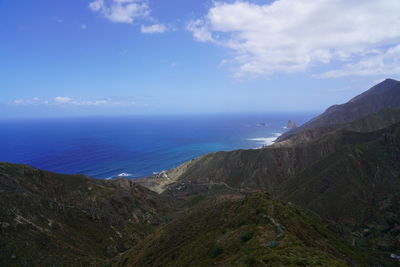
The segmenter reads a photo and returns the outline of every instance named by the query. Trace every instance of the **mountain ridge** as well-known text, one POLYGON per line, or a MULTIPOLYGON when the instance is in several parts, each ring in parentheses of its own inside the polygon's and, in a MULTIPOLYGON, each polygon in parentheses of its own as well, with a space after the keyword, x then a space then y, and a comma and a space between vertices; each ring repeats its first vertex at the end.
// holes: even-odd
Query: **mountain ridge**
POLYGON ((291 135, 296 134, 307 129, 328 126, 336 124, 341 124, 350 122, 361 117, 380 110, 383 108, 387 108, 400 107, 400 82, 393 79, 386 79, 368 90, 351 99, 347 103, 339 105, 333 105, 320 115, 314 118, 302 125, 285 133, 279 137, 278 136, 277 142, 283 141, 289 138, 291 135))

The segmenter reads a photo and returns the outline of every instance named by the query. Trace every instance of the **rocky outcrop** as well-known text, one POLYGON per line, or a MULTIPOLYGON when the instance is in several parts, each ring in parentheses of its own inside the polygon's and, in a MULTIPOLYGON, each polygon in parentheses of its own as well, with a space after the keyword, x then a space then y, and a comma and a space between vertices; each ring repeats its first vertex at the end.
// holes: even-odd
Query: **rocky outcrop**
POLYGON ((291 130, 292 129, 298 128, 297 127, 296 122, 292 120, 289 120, 287 124, 286 128, 291 130))

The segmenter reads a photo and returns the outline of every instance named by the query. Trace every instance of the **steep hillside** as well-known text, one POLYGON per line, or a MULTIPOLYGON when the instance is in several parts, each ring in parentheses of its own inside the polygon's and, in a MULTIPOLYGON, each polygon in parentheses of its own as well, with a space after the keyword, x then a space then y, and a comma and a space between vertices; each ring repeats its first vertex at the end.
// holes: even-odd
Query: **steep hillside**
MULTIPOLYGON (((300 203, 304 207, 311 208, 337 221, 345 222, 349 218, 349 224, 355 224, 359 225, 371 220, 371 215, 367 213, 369 209, 377 209, 372 206, 375 202, 392 193, 400 192, 400 123, 376 132, 361 134, 365 136, 372 136, 356 143, 344 146, 328 156, 323 158, 297 174, 289 178, 283 182, 279 191, 286 199, 300 203), (366 216, 359 221, 354 221, 350 219, 361 215, 366 216), (350 202, 353 205, 345 205, 350 202)), ((355 133, 349 132, 336 132, 335 135, 349 135, 355 133)))
POLYGON ((292 135, 308 129, 331 126, 333 125, 347 123, 355 120, 372 113, 377 112, 385 108, 400 108, 400 82, 392 79, 386 79, 386 80, 376 85, 365 92, 355 97, 345 104, 330 106, 325 112, 301 126, 294 129, 284 134, 277 139, 277 141, 283 141, 287 139, 292 135))
POLYGON ((304 130, 296 134, 289 136, 284 140, 276 143, 272 146, 278 147, 283 146, 291 146, 300 144, 304 144, 308 142, 316 140, 336 130, 345 130, 357 132, 369 132, 374 131, 385 128, 393 124, 400 122, 400 108, 386 108, 376 112, 372 113, 368 115, 355 120, 348 123, 331 125, 331 126, 312 128, 304 130))
POLYGON ((384 258, 388 258, 388 252, 400 255, 400 216, 399 212, 400 198, 400 123, 375 133, 363 134, 368 135, 372 134, 377 137, 367 142, 361 142, 343 147, 327 157, 322 159, 296 175, 283 182, 279 194, 283 200, 292 202, 316 212, 326 218, 331 219, 354 232, 359 245, 368 248, 376 254, 384 258))
POLYGON ((131 250, 119 256, 114 266, 336 266, 359 265, 364 263, 365 259, 356 249, 351 247, 347 241, 339 238, 325 227, 321 220, 310 214, 293 207, 272 199, 269 195, 261 193, 255 193, 241 199, 221 200, 217 199, 210 201, 183 215, 157 231, 131 250))
MULTIPOLYGON (((164 186, 163 190, 179 187, 181 191, 194 185, 213 184, 225 185, 226 187, 241 190, 250 190, 257 189, 266 190, 272 193, 276 191, 278 185, 289 178, 304 170, 313 164, 328 156, 344 146, 361 142, 366 142, 376 137, 374 134, 366 134, 337 131, 325 138, 304 145, 290 146, 270 146, 262 149, 246 150, 239 150, 228 152, 218 152, 205 155, 180 167, 180 171, 178 175, 169 175, 169 172, 166 173, 167 177, 161 178, 148 178, 143 180, 152 180, 154 184, 161 180, 164 186)), ((145 186, 146 183, 139 182, 145 186)))
POLYGON ((131 247, 148 234, 164 220, 164 215, 169 209, 168 200, 128 180, 106 181, 92 179, 79 175, 62 175, 41 171, 27 166, 4 163, 0 163, 0 252, 0 266, 53 266, 61 263, 65 266, 76 266, 99 265, 105 263, 110 258, 131 247))

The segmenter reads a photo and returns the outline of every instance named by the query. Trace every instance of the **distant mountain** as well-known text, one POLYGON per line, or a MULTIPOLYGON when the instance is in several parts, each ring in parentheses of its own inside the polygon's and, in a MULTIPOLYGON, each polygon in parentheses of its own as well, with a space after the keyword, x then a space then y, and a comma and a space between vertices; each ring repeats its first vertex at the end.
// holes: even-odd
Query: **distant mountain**
POLYGON ((164 215, 170 206, 168 200, 126 179, 109 181, 92 179, 81 175, 63 175, 42 171, 23 165, 0 163, 0 266, 102 266, 112 257, 136 244, 145 236, 163 222, 164 215))
POLYGON ((278 142, 286 140, 293 135, 308 129, 331 126, 334 125, 347 123, 355 120, 372 113, 377 112, 384 108, 400 108, 400 82, 392 79, 387 79, 376 85, 365 92, 355 97, 345 104, 330 106, 325 112, 301 126, 291 130, 281 136, 277 140, 278 142))
POLYGON ((360 266, 366 264, 366 259, 359 250, 351 246, 350 242, 340 238, 327 228, 325 223, 316 216, 291 205, 285 205, 266 194, 256 193, 245 196, 223 196, 203 202, 158 230, 132 249, 120 255, 113 266, 350 266, 360 266))

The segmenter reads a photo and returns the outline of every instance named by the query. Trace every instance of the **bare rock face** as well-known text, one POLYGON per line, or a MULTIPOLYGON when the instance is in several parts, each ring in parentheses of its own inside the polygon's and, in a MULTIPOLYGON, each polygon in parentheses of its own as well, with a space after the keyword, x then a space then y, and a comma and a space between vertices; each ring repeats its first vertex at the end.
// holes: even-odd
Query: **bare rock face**
POLYGON ((292 120, 289 120, 287 125, 286 128, 289 129, 293 129, 297 128, 296 122, 292 120))

